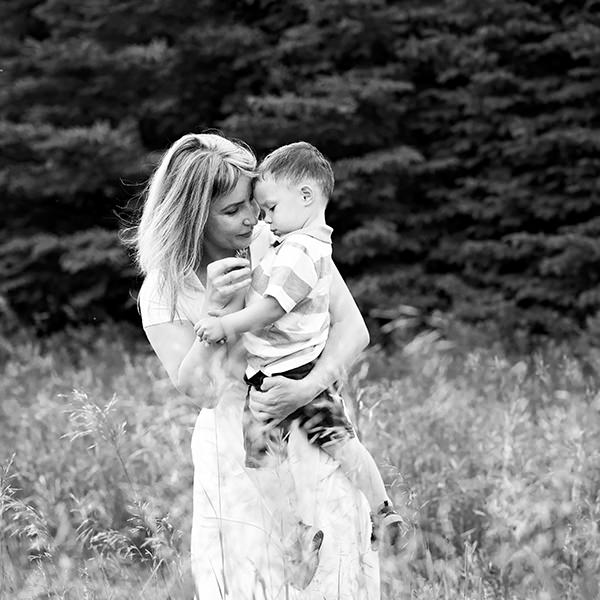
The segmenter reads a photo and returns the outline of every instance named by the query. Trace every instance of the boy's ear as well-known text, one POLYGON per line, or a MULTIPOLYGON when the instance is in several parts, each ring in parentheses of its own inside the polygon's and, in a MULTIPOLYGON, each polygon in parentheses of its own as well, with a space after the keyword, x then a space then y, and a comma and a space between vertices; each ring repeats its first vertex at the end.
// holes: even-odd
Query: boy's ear
POLYGON ((303 184, 300 188, 303 204, 306 206, 310 205, 314 200, 314 192, 311 186, 307 184, 303 184))

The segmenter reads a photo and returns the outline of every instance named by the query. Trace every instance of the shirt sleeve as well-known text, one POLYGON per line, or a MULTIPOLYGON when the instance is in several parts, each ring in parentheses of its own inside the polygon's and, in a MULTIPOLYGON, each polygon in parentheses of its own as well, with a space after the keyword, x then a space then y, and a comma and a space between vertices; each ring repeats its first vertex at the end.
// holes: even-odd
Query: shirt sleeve
POLYGON ((318 281, 318 275, 314 263, 305 246, 295 241, 285 241, 278 250, 271 269, 271 274, 264 295, 274 297, 285 311, 289 312, 311 293, 318 281))
MULTIPOLYGON (((138 297, 138 305, 143 327, 145 328, 154 325, 173 321, 170 306, 165 294, 160 291, 158 274, 152 271, 146 277, 140 289, 138 297)), ((176 314, 175 320, 179 320, 176 314)))

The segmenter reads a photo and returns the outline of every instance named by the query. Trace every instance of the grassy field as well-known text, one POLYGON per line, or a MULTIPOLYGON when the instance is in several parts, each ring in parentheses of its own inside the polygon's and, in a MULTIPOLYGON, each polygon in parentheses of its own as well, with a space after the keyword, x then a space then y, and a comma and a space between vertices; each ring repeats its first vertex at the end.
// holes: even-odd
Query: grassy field
MULTIPOLYGON (((373 348, 350 377, 349 390, 361 436, 380 464, 393 494, 416 524, 408 548, 401 556, 383 555, 381 564, 383 600, 491 599, 590 600, 600 598, 600 397, 598 382, 599 355, 591 352, 583 361, 559 346, 517 361, 488 348, 464 350, 450 345, 433 332, 417 336, 391 358, 373 348)), ((175 599, 192 597, 188 567, 192 472, 189 442, 197 408, 175 392, 143 340, 133 343, 115 329, 71 331, 41 343, 22 337, 0 341, 2 364, 0 418, 0 598, 5 599, 175 599)))

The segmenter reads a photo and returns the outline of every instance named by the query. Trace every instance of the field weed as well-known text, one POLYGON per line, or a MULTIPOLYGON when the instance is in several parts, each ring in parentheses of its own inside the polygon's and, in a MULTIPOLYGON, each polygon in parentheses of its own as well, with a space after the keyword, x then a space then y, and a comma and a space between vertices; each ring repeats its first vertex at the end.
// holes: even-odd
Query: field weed
MULTIPOLYGON (((395 502, 413 525, 405 549, 399 554, 386 547, 380 552, 383 600, 493 599, 588 600, 599 597, 600 547, 600 397, 596 372, 574 352, 556 345, 532 356, 510 357, 492 348, 457 348, 436 331, 416 335, 392 356, 373 347, 350 374, 346 392, 359 434, 380 465, 395 502)), ((197 408, 176 392, 145 343, 134 342, 109 329, 75 331, 42 342, 25 338, 16 343, 2 366, 0 420, 0 597, 8 599, 51 598, 73 599, 192 598, 188 567, 192 488, 192 469, 189 445, 197 408)))

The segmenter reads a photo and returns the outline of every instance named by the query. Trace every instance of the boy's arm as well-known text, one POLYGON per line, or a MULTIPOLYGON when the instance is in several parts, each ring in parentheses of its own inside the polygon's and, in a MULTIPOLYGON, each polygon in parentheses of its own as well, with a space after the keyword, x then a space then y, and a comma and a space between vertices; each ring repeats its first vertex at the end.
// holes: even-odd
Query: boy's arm
POLYGON ((227 337, 263 328, 273 324, 273 323, 286 314, 286 312, 275 298, 270 296, 266 296, 239 311, 225 315, 220 318, 221 324, 227 337))

